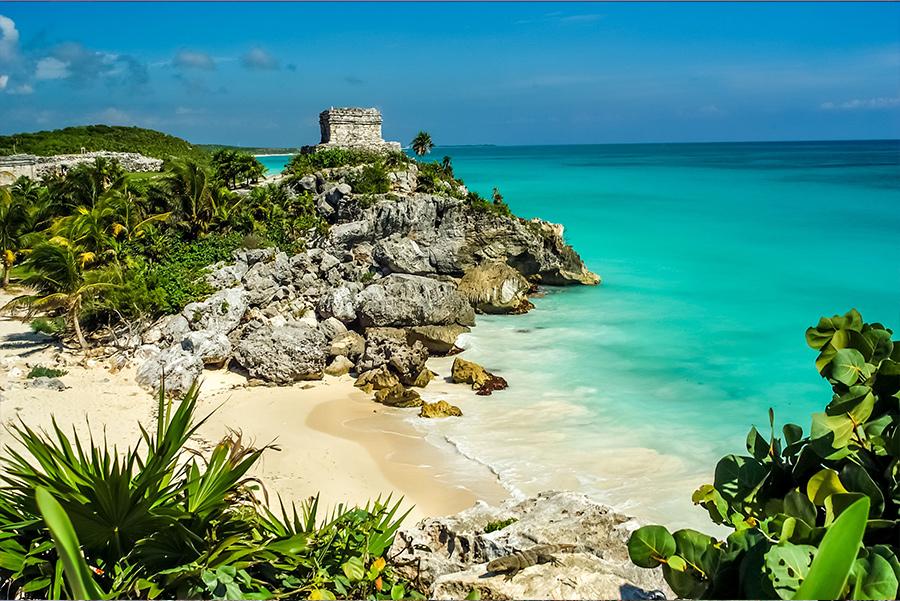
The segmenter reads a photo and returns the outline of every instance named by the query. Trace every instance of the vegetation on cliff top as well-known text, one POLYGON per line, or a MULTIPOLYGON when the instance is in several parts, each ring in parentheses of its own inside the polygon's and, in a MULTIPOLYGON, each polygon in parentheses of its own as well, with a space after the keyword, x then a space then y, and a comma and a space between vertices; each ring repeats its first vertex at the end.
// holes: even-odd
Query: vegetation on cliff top
POLYGON ((832 387, 833 395, 824 412, 813 414, 810 432, 806 437, 798 424, 786 424, 777 437, 770 412, 771 433, 765 437, 752 427, 746 441, 749 455, 728 455, 718 462, 713 483, 700 486, 691 499, 705 508, 714 522, 735 530, 722 542, 689 528, 670 533, 663 526, 646 526, 635 531, 628 545, 633 563, 646 568, 661 567, 668 583, 680 597, 724 599, 811 599, 896 599, 900 577, 898 542, 900 538, 900 341, 892 340, 892 331, 877 323, 864 323, 859 313, 853 309, 845 315, 822 319, 805 333, 809 346, 819 351, 815 366, 832 387))
POLYGON ((207 163, 212 153, 205 148, 191 144, 183 139, 153 130, 135 127, 99 125, 69 127, 57 130, 15 134, 0 137, 0 156, 15 154, 31 154, 41 156, 61 154, 76 154, 81 152, 82 148, 88 151, 106 151, 139 153, 146 156, 164 159, 176 158, 183 160, 187 159, 203 163, 207 163))

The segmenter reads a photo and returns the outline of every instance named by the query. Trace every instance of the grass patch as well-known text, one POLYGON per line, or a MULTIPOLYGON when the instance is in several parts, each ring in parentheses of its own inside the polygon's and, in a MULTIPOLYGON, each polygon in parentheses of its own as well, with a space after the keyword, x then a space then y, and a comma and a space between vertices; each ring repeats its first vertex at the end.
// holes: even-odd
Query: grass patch
POLYGON ((484 533, 489 533, 500 530, 518 521, 518 518, 508 518, 510 519, 493 521, 487 523, 484 529, 484 533))
POLYGON ((58 378, 65 375, 69 372, 66 370, 51 368, 40 365, 35 365, 29 372, 26 377, 30 379, 39 377, 58 378))
POLYGON ((60 316, 58 317, 40 317, 33 319, 30 323, 30 327, 32 331, 41 333, 52 336, 56 336, 61 334, 65 331, 66 327, 65 319, 60 316))

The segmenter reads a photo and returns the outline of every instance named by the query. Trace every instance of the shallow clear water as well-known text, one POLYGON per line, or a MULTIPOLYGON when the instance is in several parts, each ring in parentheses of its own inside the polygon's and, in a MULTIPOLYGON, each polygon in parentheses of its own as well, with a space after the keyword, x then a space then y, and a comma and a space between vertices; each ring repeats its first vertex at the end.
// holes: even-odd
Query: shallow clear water
POLYGON ((820 317, 858 308, 866 319, 900 328, 900 142, 439 148, 433 156, 451 155, 456 174, 486 197, 496 185, 516 214, 564 223, 566 238, 604 282, 600 287, 553 289, 524 317, 482 317, 466 340, 468 357, 507 377, 511 388, 475 403, 466 401, 467 419, 427 427, 452 440, 466 453, 492 466, 512 489, 530 493, 545 487, 575 483, 583 490, 644 517, 675 523, 707 523, 702 513, 691 507, 689 497, 695 484, 710 480, 715 462, 722 454, 742 451, 750 424, 768 432, 767 408, 774 407, 777 424, 792 420, 808 428, 810 415, 830 401, 830 390, 814 369, 815 352, 805 346, 804 331, 820 317))
POLYGON ((427 400, 446 398, 463 406, 463 420, 414 421, 436 439, 450 441, 463 453, 491 467, 511 491, 524 494, 551 488, 579 489, 645 519, 712 529, 704 513, 690 505, 693 487, 711 479, 716 459, 729 452, 742 452, 750 424, 768 432, 767 408, 774 407, 777 425, 792 420, 808 428, 810 414, 827 404, 831 391, 814 370, 815 353, 805 345, 804 331, 820 317, 858 308, 866 319, 900 329, 900 141, 881 142, 435 148, 431 157, 452 156, 456 175, 487 198, 496 185, 517 215, 564 223, 566 238, 603 280, 602 286, 549 289, 524 316, 478 316, 478 326, 461 340, 467 357, 508 378, 509 390, 479 398, 444 387, 424 389, 427 400))
POLYGON ((261 162, 266 169, 269 175, 280 173, 291 158, 291 155, 256 155, 257 160, 261 162))

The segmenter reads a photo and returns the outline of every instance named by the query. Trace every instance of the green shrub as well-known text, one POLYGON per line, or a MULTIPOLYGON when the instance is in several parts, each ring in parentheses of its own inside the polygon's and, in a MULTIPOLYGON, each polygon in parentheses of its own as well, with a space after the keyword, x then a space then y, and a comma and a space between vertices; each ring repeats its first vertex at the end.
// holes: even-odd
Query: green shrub
POLYGON ((66 331, 66 325, 65 318, 61 316, 55 317, 40 317, 33 319, 30 323, 30 327, 34 332, 38 332, 53 336, 58 336, 62 334, 66 331))
POLYGON ((28 379, 41 377, 56 378, 66 375, 69 371, 53 368, 49 368, 41 365, 37 365, 32 368, 26 376, 28 379))
POLYGON ((478 212, 487 213, 500 216, 511 217, 512 213, 508 205, 503 201, 502 197, 493 201, 489 201, 474 191, 470 191, 466 198, 467 204, 474 210, 478 212))
POLYGON ((390 187, 390 183, 387 171, 381 162, 377 162, 369 165, 365 165, 360 172, 348 176, 347 180, 354 193, 361 194, 384 194, 388 192, 390 187))
POLYGON ((382 163, 393 169, 399 168, 405 165, 411 160, 400 152, 394 152, 386 153, 361 149, 339 148, 332 148, 294 155, 285 168, 285 173, 300 176, 311 174, 324 169, 352 166, 374 163, 382 163))
POLYGON ((824 548, 823 540, 844 513, 861 498, 870 506, 860 547, 851 549, 855 558, 837 597, 851 599, 896 599, 900 570, 897 553, 900 528, 900 342, 891 340, 892 331, 877 323, 867 324, 855 309, 845 315, 823 318, 806 332, 807 343, 819 352, 815 366, 832 387, 833 397, 823 413, 814 413, 809 435, 804 436, 801 426, 787 423, 776 437, 772 410, 769 415, 771 433, 765 438, 753 427, 747 438, 748 455, 728 455, 718 462, 713 483, 701 486, 692 496, 694 503, 704 507, 714 522, 735 530, 723 542, 686 528, 670 534, 663 526, 647 526, 635 531, 628 544, 633 563, 646 568, 661 567, 667 581, 678 596, 708 598, 795 598, 824 548))
POLYGON ((516 518, 509 518, 507 519, 488 522, 485 527, 484 530, 485 533, 490 533, 496 531, 501 530, 514 523, 519 520, 516 518))
POLYGON ((273 512, 259 498, 257 480, 246 475, 270 447, 251 448, 234 432, 222 439, 204 458, 184 447, 207 418, 194 419, 198 397, 196 385, 176 404, 159 392, 156 430, 147 431, 121 456, 105 442, 66 437, 55 425, 52 435, 18 424, 10 425, 11 436, 29 452, 20 454, 8 450, 0 460, 4 484, 0 492, 0 582, 7 591, 18 591, 29 598, 110 598, 139 599, 155 598, 230 599, 280 598, 321 599, 348 598, 389 599, 423 597, 394 570, 387 553, 404 516, 398 513, 400 502, 376 501, 362 508, 337 507, 327 516, 320 515, 317 498, 273 512))

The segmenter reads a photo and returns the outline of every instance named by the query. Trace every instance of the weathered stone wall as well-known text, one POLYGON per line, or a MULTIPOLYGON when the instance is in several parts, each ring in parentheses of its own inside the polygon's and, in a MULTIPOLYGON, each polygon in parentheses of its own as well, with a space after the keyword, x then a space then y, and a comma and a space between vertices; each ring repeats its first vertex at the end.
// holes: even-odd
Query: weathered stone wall
POLYGON ((400 150, 400 144, 396 142, 385 142, 382 138, 382 116, 376 108, 332 108, 320 113, 321 143, 316 146, 303 148, 306 152, 324 148, 343 147, 372 149, 377 150, 400 150))
POLYGON ((6 185, 23 176, 38 180, 54 172, 64 173, 76 165, 89 162, 93 162, 95 158, 105 158, 115 160, 128 172, 157 172, 162 169, 163 161, 136 153, 128 153, 104 151, 97 151, 80 154, 73 154, 46 156, 25 155, 24 154, 0 157, 0 185, 6 185))

